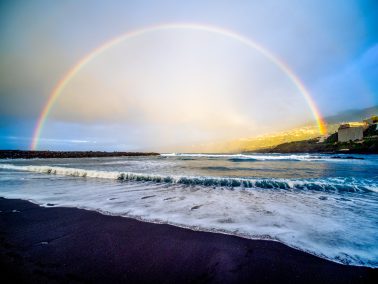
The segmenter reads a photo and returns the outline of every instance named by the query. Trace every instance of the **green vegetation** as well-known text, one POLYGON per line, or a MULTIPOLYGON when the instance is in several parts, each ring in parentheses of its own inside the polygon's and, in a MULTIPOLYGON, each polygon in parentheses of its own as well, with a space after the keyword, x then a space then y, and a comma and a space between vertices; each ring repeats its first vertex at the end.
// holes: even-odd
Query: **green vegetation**
POLYGON ((328 144, 332 144, 338 142, 338 136, 337 132, 335 132, 325 139, 324 143, 328 144))
POLYGON ((372 124, 374 125, 370 125, 364 132, 364 137, 368 138, 374 136, 378 136, 378 131, 376 125, 372 124))

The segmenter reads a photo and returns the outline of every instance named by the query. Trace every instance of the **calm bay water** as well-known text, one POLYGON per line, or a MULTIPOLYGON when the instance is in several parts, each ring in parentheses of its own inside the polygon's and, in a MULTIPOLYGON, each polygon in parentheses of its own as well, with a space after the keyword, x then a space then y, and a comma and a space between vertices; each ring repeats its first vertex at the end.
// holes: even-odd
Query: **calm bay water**
POLYGON ((271 154, 237 155, 170 154, 157 157, 133 157, 66 159, 0 160, 0 196, 7 198, 18 198, 30 200, 43 206, 62 206, 83 208, 109 214, 135 218, 151 222, 167 223, 186 228, 231 234, 253 239, 269 239, 279 241, 288 245, 340 263, 378 267, 378 155, 313 155, 307 154, 293 155, 271 154))

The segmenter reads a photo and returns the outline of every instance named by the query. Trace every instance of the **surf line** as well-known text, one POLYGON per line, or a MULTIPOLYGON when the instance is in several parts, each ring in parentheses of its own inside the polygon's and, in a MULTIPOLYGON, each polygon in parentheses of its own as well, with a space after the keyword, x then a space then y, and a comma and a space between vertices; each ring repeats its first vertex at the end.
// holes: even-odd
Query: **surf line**
POLYGON ((41 134, 49 114, 52 108, 64 89, 82 68, 98 56, 120 43, 149 33, 166 30, 181 30, 181 29, 202 31, 221 35, 237 41, 257 51, 261 54, 283 72, 291 81, 301 93, 309 107, 316 121, 320 134, 324 135, 327 131, 326 125, 315 103, 306 87, 299 78, 289 67, 286 63, 278 58, 265 48, 248 38, 235 32, 222 28, 212 26, 195 24, 163 24, 152 26, 128 32, 112 39, 106 42, 88 53, 61 78, 55 86, 48 98, 37 120, 33 134, 32 141, 30 147, 31 150, 37 150, 41 134))

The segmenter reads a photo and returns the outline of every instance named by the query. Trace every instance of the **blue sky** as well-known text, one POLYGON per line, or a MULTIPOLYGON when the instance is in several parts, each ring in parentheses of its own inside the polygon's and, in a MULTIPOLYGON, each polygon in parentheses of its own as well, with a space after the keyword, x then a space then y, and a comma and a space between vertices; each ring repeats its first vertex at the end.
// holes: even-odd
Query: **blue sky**
MULTIPOLYGON (((307 87, 320 110, 326 116, 348 109, 361 108, 377 105, 378 99, 378 3, 374 1, 298 1, 294 0, 278 1, 83 1, 2 1, 0 11, 0 73, 0 148, 27 148, 30 142, 35 123, 51 91, 62 76, 86 54, 108 40, 128 31, 163 23, 192 23, 215 26, 233 31, 257 42, 285 62, 301 79, 307 87)), ((174 134, 164 131, 171 126, 158 126, 144 120, 123 122, 123 118, 116 121, 107 118, 95 119, 92 114, 86 121, 83 117, 83 111, 68 100, 56 105, 41 137, 41 149, 79 149, 134 150, 151 148, 151 137, 148 132, 158 137, 162 132, 165 138, 158 142, 162 145, 180 143, 193 137, 208 137, 194 125, 176 126, 174 134), (185 137, 182 130, 186 130, 191 136, 185 137)), ((227 60, 241 63, 244 58, 238 48, 231 47, 227 60)), ((255 117, 243 114, 244 109, 236 105, 233 113, 241 113, 252 126, 255 117)), ((90 100, 89 94, 80 93, 82 102, 90 100)), ((259 133, 252 129, 245 133, 245 138, 259 133)), ((226 51, 228 43, 219 48, 226 51)), ((279 85, 278 77, 271 83, 279 85)), ((217 135, 211 137, 215 139, 221 130, 216 128, 217 135)), ((250 70, 254 66, 246 66, 244 70, 250 70)), ((125 47, 119 53, 130 51, 125 47)), ((154 45, 160 41, 156 37, 154 45)), ((243 103, 243 95, 238 100, 243 103)), ((264 119, 263 114, 259 114, 259 118, 264 119)), ((213 46, 209 39, 208 47, 213 46)), ((230 103, 226 99, 224 105, 230 103)))

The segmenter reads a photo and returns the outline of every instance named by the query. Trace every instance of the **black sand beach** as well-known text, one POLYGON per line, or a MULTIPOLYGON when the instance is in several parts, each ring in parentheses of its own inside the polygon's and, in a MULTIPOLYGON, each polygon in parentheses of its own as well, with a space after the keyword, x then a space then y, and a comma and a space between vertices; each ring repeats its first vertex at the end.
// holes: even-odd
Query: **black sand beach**
POLYGON ((168 225, 153 224, 120 217, 107 216, 94 212, 71 208, 43 208, 29 202, 20 200, 9 200, 0 198, 0 263, 2 279, 8 279, 8 283, 49 283, 60 282, 83 283, 113 283, 117 282, 138 283, 144 282, 155 283, 186 283, 190 282, 201 283, 215 282, 222 283, 373 283, 378 277, 378 269, 340 265, 291 248, 277 242, 250 240, 226 235, 193 231, 168 225))

